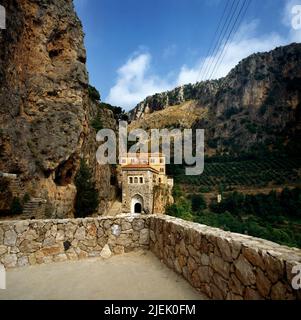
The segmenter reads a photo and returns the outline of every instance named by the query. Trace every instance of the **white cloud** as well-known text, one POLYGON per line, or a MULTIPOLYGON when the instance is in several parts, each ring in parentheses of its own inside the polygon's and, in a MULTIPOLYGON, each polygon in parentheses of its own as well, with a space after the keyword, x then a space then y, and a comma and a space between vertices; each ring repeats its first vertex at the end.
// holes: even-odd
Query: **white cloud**
POLYGON ((301 4, 300 0, 287 0, 286 3, 283 16, 283 20, 282 21, 284 25, 290 29, 289 34, 289 38, 290 38, 292 42, 301 42, 301 30, 299 29, 297 30, 293 28, 293 17, 294 19, 293 11, 293 7, 297 5, 301 5, 301 4))
POLYGON ((149 74, 151 55, 148 53, 137 54, 137 53, 127 61, 118 71, 118 77, 115 86, 111 88, 108 98, 105 100, 114 105, 119 105, 125 108, 129 108, 141 101, 146 97, 155 93, 167 90, 171 88, 167 81, 161 79, 155 75, 149 74))
POLYGON ((178 77, 177 84, 180 85, 191 82, 192 83, 201 79, 206 81, 212 74, 212 78, 219 78, 224 76, 243 59, 252 54, 258 52, 262 52, 271 50, 278 46, 286 44, 290 41, 281 37, 281 36, 275 33, 267 34, 259 37, 255 35, 258 28, 258 21, 256 19, 250 23, 242 25, 242 26, 234 37, 233 40, 228 43, 224 52, 222 50, 224 46, 222 43, 216 54, 204 58, 191 68, 186 66, 182 67, 178 77), (221 64, 215 64, 219 57, 223 57, 224 56, 221 64), (202 68, 203 63, 205 67, 202 68))
MULTIPOLYGON (((215 55, 206 57, 202 57, 191 67, 183 65, 178 72, 174 72, 173 80, 167 75, 163 78, 150 73, 151 63, 151 57, 150 53, 136 54, 125 63, 118 71, 118 76, 116 84, 111 89, 107 101, 112 104, 119 105, 127 109, 133 107, 148 96, 160 92, 162 92, 183 84, 192 83, 210 78, 216 59, 220 54, 223 47, 223 43, 215 55), (206 75, 202 74, 205 69, 202 69, 203 63, 212 67, 211 71, 206 75)), ((277 33, 271 33, 258 36, 259 21, 255 20, 242 25, 232 40, 228 43, 226 53, 221 63, 211 78, 219 78, 227 75, 230 70, 238 64, 241 60, 254 53, 269 51, 279 46, 301 41, 300 30, 294 30, 291 25, 292 16, 291 11, 292 5, 301 0, 287 0, 284 7, 282 23, 286 26, 287 33, 285 37, 277 33)))

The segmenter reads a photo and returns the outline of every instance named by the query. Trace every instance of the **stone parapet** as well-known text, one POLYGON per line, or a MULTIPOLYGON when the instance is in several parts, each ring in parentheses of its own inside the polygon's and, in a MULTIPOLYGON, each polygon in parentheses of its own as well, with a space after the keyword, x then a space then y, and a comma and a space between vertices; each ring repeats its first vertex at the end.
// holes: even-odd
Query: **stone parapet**
POLYGON ((183 276, 192 286, 212 299, 243 299, 247 300, 268 299, 301 299, 301 290, 293 290, 292 285, 292 280, 295 276, 292 272, 293 267, 301 264, 301 250, 282 246, 272 242, 245 235, 236 234, 167 216, 143 215, 120 215, 115 217, 106 217, 79 219, 6 221, 0 223, 0 263, 9 268, 94 257, 108 258, 114 254, 119 254, 139 249, 149 249, 163 262, 170 268, 183 276))
POLYGON ((212 299, 244 300, 273 299, 301 299, 301 290, 293 290, 292 285, 292 270, 293 266, 301 264, 301 250, 282 246, 275 243, 245 235, 236 234, 167 216, 150 217, 150 250, 169 267, 179 273, 194 287, 212 299))
POLYGON ((106 258, 114 254, 119 254, 141 248, 146 249, 149 247, 149 219, 139 216, 119 216, 115 217, 107 217, 80 219, 50 220, 32 220, 0 222, 0 262, 7 268, 21 267, 31 265, 72 260, 76 260, 84 258, 102 256, 106 258))

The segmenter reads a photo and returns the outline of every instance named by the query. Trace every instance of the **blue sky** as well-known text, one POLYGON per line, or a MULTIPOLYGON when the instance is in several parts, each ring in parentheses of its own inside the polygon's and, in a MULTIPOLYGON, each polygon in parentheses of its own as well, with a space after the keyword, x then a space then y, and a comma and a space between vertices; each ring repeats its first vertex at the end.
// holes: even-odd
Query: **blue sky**
MULTIPOLYGON (((210 77, 204 75, 202 67, 212 62, 219 53, 208 55, 208 51, 225 5, 225 0, 74 0, 76 10, 82 22, 86 36, 85 41, 88 59, 88 69, 91 83, 101 92, 102 100, 129 110, 149 95, 170 89, 182 84, 199 81, 210 77)), ((292 15, 292 5, 301 4, 301 0, 253 0, 251 5, 240 27, 230 40, 224 58, 211 78, 224 76, 242 59, 255 52, 271 50, 277 46, 294 42, 301 42, 301 31, 293 29, 291 25, 292 15)), ((224 47, 221 42, 220 50, 224 47)))

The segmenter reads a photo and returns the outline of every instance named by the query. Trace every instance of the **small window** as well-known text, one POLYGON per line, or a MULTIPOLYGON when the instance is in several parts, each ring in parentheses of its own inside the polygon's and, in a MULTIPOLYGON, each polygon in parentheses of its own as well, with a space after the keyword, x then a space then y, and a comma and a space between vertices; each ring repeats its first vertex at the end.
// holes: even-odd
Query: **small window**
POLYGON ((161 177, 160 179, 159 177, 159 183, 163 182, 162 181, 161 177))
POLYGON ((164 172, 164 168, 160 168, 160 172, 164 172))
POLYGON ((164 163, 164 159, 162 157, 160 160, 161 165, 162 164, 164 163))
POLYGON ((150 162, 153 164, 155 163, 155 159, 151 158, 150 162))
POLYGON ((133 184, 133 178, 131 176, 129 179, 129 183, 132 184, 133 184))
POLYGON ((138 177, 135 177, 134 179, 134 183, 137 184, 138 184, 138 177))
POLYGON ((122 164, 125 164, 126 163, 126 159, 122 159, 122 164))
POLYGON ((141 184, 145 183, 143 181, 143 177, 140 177, 140 184, 141 184))

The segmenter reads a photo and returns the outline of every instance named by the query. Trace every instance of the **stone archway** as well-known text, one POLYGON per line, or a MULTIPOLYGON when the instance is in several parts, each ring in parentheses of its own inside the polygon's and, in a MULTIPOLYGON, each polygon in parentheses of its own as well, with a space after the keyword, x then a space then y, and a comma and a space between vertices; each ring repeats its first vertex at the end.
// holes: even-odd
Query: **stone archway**
POLYGON ((137 195, 134 196, 131 201, 131 213, 134 214, 140 214, 142 213, 144 208, 143 204, 143 200, 142 196, 141 196, 137 194, 137 195))

